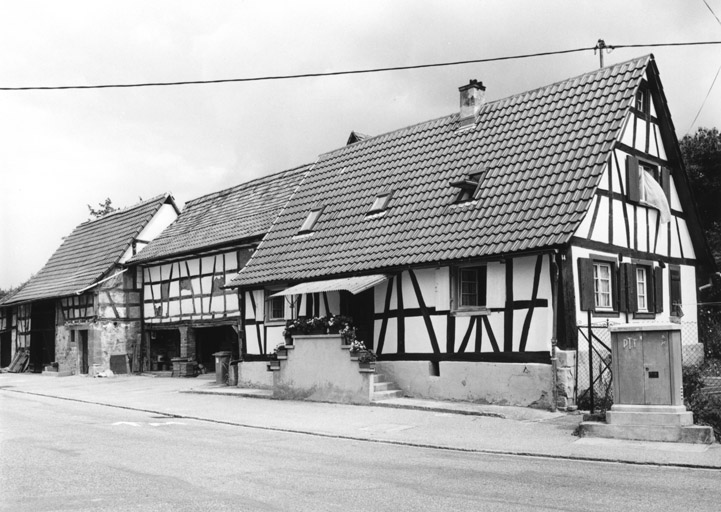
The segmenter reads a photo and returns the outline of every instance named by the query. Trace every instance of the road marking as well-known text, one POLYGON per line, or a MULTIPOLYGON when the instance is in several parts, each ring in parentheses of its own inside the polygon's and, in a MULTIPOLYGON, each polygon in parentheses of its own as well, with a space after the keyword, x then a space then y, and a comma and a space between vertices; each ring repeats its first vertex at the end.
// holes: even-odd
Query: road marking
POLYGON ((413 428, 415 427, 411 425, 389 424, 377 424, 372 426, 362 427, 358 430, 361 430, 371 432, 396 432, 413 428))
MULTIPOLYGON (((143 423, 142 425, 149 425, 153 427, 156 427, 168 425, 185 425, 185 423, 173 421, 169 421, 167 422, 157 422, 143 423)), ((116 422, 111 425, 114 426, 119 426, 124 425, 136 427, 140 427, 141 423, 137 422, 128 422, 122 421, 120 422, 116 422)))

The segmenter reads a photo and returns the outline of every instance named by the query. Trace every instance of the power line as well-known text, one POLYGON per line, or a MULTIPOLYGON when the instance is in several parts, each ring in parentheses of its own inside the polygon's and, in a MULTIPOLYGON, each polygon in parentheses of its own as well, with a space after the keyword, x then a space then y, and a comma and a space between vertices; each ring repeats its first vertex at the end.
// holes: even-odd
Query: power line
MULTIPOLYGON (((267 81, 360 74, 443 67, 471 64, 504 61, 574 53, 599 49, 598 46, 509 56, 438 63, 365 69, 328 72, 236 78, 209 80, 203 80, 114 84, 47 86, 0 87, 0 91, 58 90, 155 87, 166 86, 196 85, 267 81)), ((628 48, 716 45, 721 44, 721 41, 704 41, 702 42, 668 43, 661 43, 626 45, 607 45, 603 48, 608 50, 628 48)))
POLYGON ((686 134, 687 136, 689 134, 699 116, 712 90, 721 70, 721 65, 720 65, 713 80, 705 97, 697 113, 687 131, 686 134))
POLYGON ((707 2, 706 0, 702 0, 703 2, 714 17, 719 24, 721 25, 721 21, 707 2))

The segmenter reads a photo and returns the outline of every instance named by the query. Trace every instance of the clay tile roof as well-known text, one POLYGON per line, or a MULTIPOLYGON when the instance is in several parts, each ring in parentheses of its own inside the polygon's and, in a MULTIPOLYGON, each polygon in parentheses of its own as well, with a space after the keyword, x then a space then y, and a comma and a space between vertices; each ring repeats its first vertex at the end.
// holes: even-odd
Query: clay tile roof
POLYGON ((481 258, 517 251, 532 251, 569 241, 588 208, 613 143, 617 139, 638 86, 653 56, 646 56, 484 105, 474 127, 459 131, 458 113, 359 141, 323 155, 299 187, 248 264, 230 284, 242 286, 272 282, 320 279, 332 275, 367 273, 411 264, 430 264, 462 258, 481 258), (459 190, 448 183, 480 167, 485 171, 475 203, 452 205, 459 190), (320 201, 325 207, 311 235, 296 236, 311 207, 320 201), (380 216, 365 216, 377 193, 392 189, 394 194, 386 212, 380 216))
POLYGON ((34 276, 15 294, 2 300, 2 305, 7 305, 67 296, 94 284, 107 273, 112 270, 135 239, 164 203, 174 204, 172 197, 168 194, 164 194, 127 208, 110 213, 100 218, 82 223, 66 238, 41 270, 34 276))
POLYGON ((233 187, 197 198, 187 202, 180 216, 156 238, 134 257, 129 261, 133 263, 144 263, 197 251, 260 238, 265 234, 278 214, 308 170, 310 165, 303 166, 264 177, 233 187))

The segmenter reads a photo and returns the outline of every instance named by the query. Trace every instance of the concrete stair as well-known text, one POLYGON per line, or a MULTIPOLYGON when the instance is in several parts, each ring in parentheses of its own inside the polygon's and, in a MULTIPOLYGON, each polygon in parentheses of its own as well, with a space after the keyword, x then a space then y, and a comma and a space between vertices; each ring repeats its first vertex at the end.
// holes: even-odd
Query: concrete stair
POLYGON ((386 380, 384 375, 376 373, 372 377, 372 385, 373 387, 371 395, 371 401, 380 401, 395 398, 400 398, 404 396, 404 392, 396 387, 395 383, 386 380))

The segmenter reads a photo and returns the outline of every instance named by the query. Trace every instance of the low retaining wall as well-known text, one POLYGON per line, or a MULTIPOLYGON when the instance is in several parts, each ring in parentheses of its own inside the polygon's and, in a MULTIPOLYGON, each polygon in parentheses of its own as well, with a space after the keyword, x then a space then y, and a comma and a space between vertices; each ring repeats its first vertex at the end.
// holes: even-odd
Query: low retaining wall
POLYGON ((551 404, 551 365, 525 363, 501 363, 442 361, 438 363, 438 376, 432 375, 432 365, 427 361, 378 361, 377 369, 404 391, 407 395, 418 398, 469 401, 469 402, 549 408, 551 404))
POLYGON ((273 386, 273 374, 267 371, 267 363, 264 361, 244 361, 238 363, 238 387, 248 388, 271 389, 273 386))
POLYGON ((372 373, 361 372, 357 361, 351 360, 349 351, 343 348, 341 335, 293 336, 294 348, 288 350, 288 359, 280 361, 281 369, 273 372, 273 396, 277 398, 296 399, 342 403, 370 403, 371 384, 372 373))

